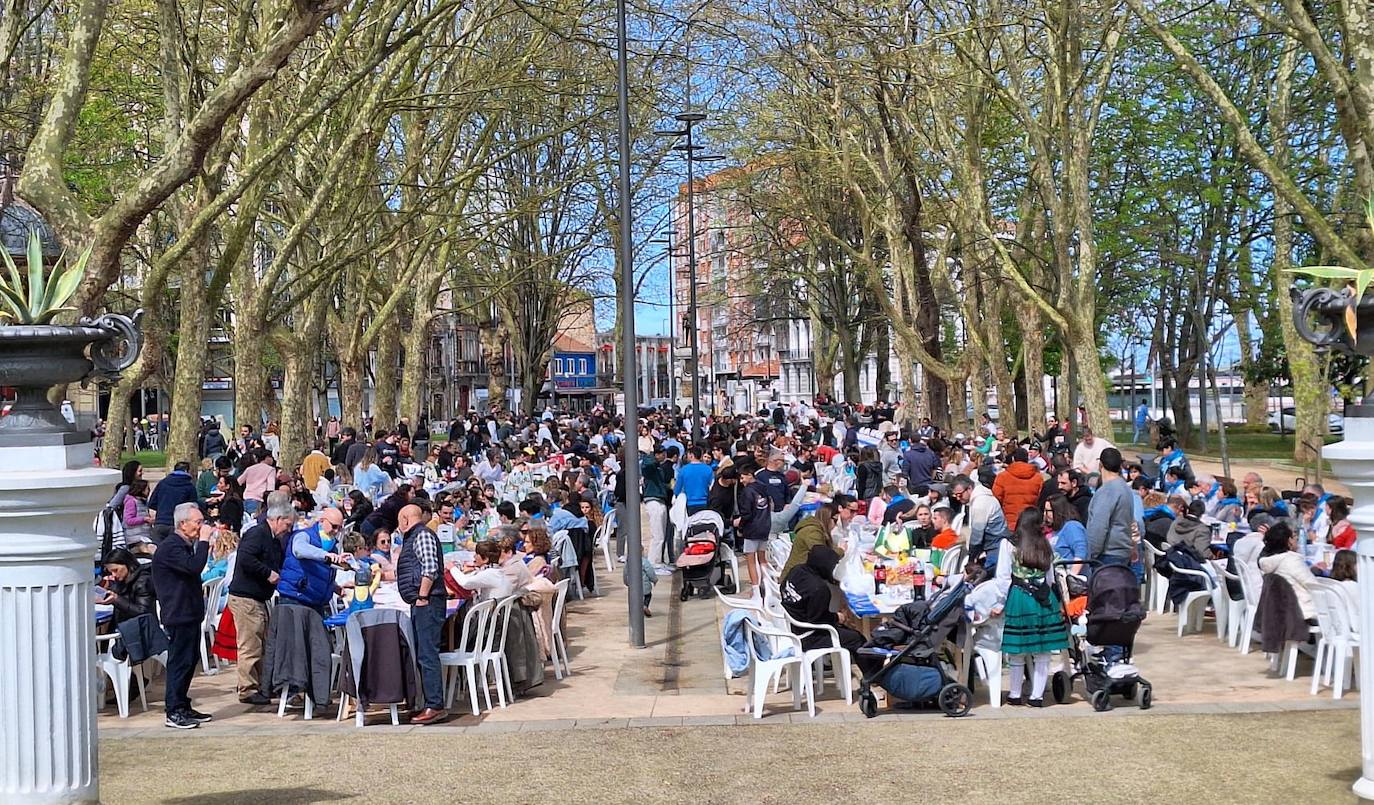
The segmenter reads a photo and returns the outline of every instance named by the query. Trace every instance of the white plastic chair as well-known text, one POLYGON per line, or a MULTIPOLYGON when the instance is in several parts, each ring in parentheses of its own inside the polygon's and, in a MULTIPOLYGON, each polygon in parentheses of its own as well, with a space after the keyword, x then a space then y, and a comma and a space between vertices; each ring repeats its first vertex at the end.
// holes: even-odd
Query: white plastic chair
POLYGON ((962 573, 963 567, 963 559, 965 550, 963 545, 956 545, 947 549, 941 559, 940 570, 940 575, 947 578, 954 575, 962 573))
POLYGON ((571 669, 564 638, 562 631, 562 618, 570 582, 569 578, 564 578, 555 584, 556 593, 552 615, 552 625, 549 641, 550 656, 557 679, 562 679, 565 674, 571 676, 571 669))
MULTIPOLYGON (((468 605, 463 618, 459 648, 454 651, 440 653, 440 664, 446 678, 446 707, 452 707, 457 689, 459 672, 466 678, 472 715, 479 715, 477 696, 477 681, 481 674, 481 655, 491 614, 496 605, 494 599, 468 605)), ((490 709, 490 701, 488 692, 488 707, 490 709)))
POLYGON ((499 706, 503 709, 507 707, 507 698, 514 699, 513 688, 510 680, 508 663, 504 644, 508 631, 510 615, 518 596, 509 596, 497 602, 488 622, 483 649, 479 655, 480 675, 483 680, 483 691, 486 697, 487 707, 491 708, 490 694, 486 686, 486 675, 489 668, 497 689, 499 706))
POLYGON ((784 673, 793 672, 792 696, 794 709, 801 709, 801 697, 806 696, 809 714, 814 718, 815 706, 811 680, 801 646, 800 638, 788 632, 746 621, 745 628, 745 640, 750 659, 750 680, 748 706, 752 707, 754 718, 761 718, 765 699, 770 683, 775 681, 784 673), (758 656, 753 639, 753 634, 758 634, 775 646, 784 646, 787 651, 784 656, 779 656, 776 651, 772 659, 763 660, 758 656))
POLYGON ((1255 636, 1254 625, 1258 611, 1259 596, 1262 589, 1262 578, 1258 569, 1249 567, 1236 563, 1238 574, 1246 604, 1243 620, 1238 637, 1239 649, 1241 654, 1248 654, 1255 636))
POLYGON ((742 584, 739 561, 736 552, 726 543, 721 541, 720 546, 721 555, 731 568, 731 578, 734 583, 736 589, 738 590, 742 584))
MULTIPOLYGON (((1172 573, 1201 578, 1204 584, 1204 589, 1188 593, 1182 604, 1178 608, 1178 636, 1182 637, 1186 631, 1202 631, 1205 612, 1208 602, 1215 603, 1217 586, 1211 575, 1205 571, 1174 567, 1172 573)), ((1217 606, 1217 625, 1219 638, 1224 636, 1224 611, 1222 606, 1217 606)))
MULTIPOLYGON (((750 613, 757 621, 762 622, 767 619, 767 614, 764 610, 762 602, 756 594, 748 598, 727 595, 721 592, 719 588, 713 588, 717 597, 728 610, 740 609, 750 613)), ((734 679, 727 659, 722 651, 723 675, 727 684, 734 679)))
MULTIPOLYGON (((1239 646, 1240 637, 1248 614, 1249 605, 1247 599, 1243 596, 1238 600, 1231 598, 1228 590, 1226 590, 1226 639, 1228 646, 1235 648, 1239 646)), ((1227 581, 1235 581, 1241 584, 1243 590, 1245 585, 1238 574, 1233 574, 1228 571, 1222 571, 1223 579, 1227 581)), ((1229 585, 1222 583, 1223 591, 1229 585)))
POLYGON ((597 537, 599 544, 608 573, 614 572, 613 544, 616 525, 616 515, 613 508, 605 515, 597 537))
POLYGON ((1153 582, 1151 588, 1152 599, 1148 599, 1150 608, 1158 614, 1165 614, 1169 606, 1168 591, 1168 580, 1159 576, 1155 568, 1155 562, 1166 554, 1147 540, 1142 540, 1140 544, 1148 550, 1145 564, 1153 575, 1153 582))
POLYGON ((1317 618, 1321 634, 1317 644, 1313 680, 1310 691, 1314 696, 1322 683, 1333 687, 1333 698, 1340 699, 1349 680, 1353 680, 1353 670, 1355 658, 1359 646, 1344 596, 1335 582, 1325 579, 1318 579, 1316 584, 1310 590, 1317 612, 1317 618))
POLYGON ((803 651, 803 656, 806 666, 813 675, 813 694, 818 695, 824 691, 824 662, 827 657, 838 658, 838 670, 833 659, 830 669, 838 685, 844 693, 847 704, 853 704, 851 660, 848 650, 841 646, 837 630, 829 625, 808 623, 796 620, 784 612, 784 617, 792 632, 800 638, 806 637, 810 632, 817 631, 828 633, 831 645, 803 651), (797 633, 798 629, 805 630, 806 634, 797 633))
POLYGON ((117 708, 120 718, 129 718, 129 694, 128 685, 131 675, 136 679, 139 698, 144 713, 148 711, 145 686, 141 672, 135 675, 133 667, 127 657, 121 660, 114 658, 111 650, 120 636, 116 633, 96 636, 97 644, 105 643, 104 650, 96 655, 96 670, 108 677, 114 689, 117 708))
POLYGON ((203 672, 207 675, 213 675, 219 672, 221 660, 216 656, 212 665, 210 648, 213 644, 221 615, 218 604, 226 578, 221 577, 204 583, 202 589, 205 613, 202 623, 202 638, 200 642, 200 650, 203 672))

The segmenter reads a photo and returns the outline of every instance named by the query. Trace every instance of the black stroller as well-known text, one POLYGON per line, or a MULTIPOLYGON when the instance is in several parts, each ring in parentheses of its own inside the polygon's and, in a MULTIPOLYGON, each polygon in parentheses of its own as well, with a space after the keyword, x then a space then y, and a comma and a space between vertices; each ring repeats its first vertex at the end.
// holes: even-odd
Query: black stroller
POLYGON ((723 521, 718 513, 708 509, 691 515, 687 521, 682 550, 675 561, 681 575, 680 600, 687 601, 694 593, 704 597, 711 597, 713 587, 720 587, 723 593, 730 594, 736 591, 736 580, 731 577, 726 561, 721 550, 725 531, 723 521))
POLYGON ((1056 702, 1063 704, 1070 696, 1074 678, 1083 678, 1089 700, 1096 711, 1103 712, 1113 708, 1111 696, 1117 695, 1134 700, 1142 711, 1152 706, 1152 685, 1137 673, 1130 664, 1135 636, 1145 615, 1140 599, 1139 583, 1131 569, 1120 565, 1101 565, 1095 562, 1083 563, 1096 566, 1087 586, 1086 630, 1068 614, 1068 605, 1074 592, 1081 594, 1081 590, 1071 590, 1067 566, 1074 563, 1060 560, 1055 563, 1059 591, 1070 626, 1069 655, 1073 662, 1074 672, 1057 671, 1052 678, 1052 691, 1056 702), (1090 653, 1084 643, 1094 646, 1120 646, 1124 650, 1119 663, 1109 670, 1099 653, 1090 653))
POLYGON ((963 605, 969 587, 960 576, 957 581, 933 598, 905 604, 873 632, 872 638, 859 651, 860 655, 883 658, 882 667, 861 678, 858 700, 861 712, 870 719, 877 715, 877 699, 871 688, 880 683, 895 666, 903 663, 932 667, 940 673, 942 685, 934 701, 948 717, 963 717, 972 707, 973 695, 970 688, 953 680, 946 671, 942 660, 954 664, 944 647, 945 641, 964 616, 963 605))

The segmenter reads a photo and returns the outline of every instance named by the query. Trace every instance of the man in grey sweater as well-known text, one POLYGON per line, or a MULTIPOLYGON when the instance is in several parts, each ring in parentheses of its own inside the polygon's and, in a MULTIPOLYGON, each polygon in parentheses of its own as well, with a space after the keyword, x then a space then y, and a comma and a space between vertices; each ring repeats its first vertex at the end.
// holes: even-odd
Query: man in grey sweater
POLYGON ((1090 501, 1086 527, 1089 558, 1107 564, 1130 565, 1134 545, 1131 530, 1134 514, 1133 493, 1129 485, 1121 476, 1122 458, 1120 451, 1113 447, 1103 450, 1100 457, 1101 485, 1090 501))

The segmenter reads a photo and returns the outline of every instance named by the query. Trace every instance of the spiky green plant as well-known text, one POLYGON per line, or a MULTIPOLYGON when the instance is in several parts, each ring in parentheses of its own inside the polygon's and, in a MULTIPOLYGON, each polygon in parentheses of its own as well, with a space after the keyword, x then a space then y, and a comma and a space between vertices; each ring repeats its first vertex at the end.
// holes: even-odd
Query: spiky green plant
POLYGON ((53 268, 51 275, 45 272, 42 255, 42 244, 37 232, 30 232, 27 247, 27 282, 6 249, 0 248, 6 271, 5 276, 0 276, 0 320, 15 324, 41 325, 50 323, 58 314, 75 309, 66 305, 77 289, 84 275, 84 270, 91 253, 89 248, 75 261, 66 260, 64 255, 53 268))

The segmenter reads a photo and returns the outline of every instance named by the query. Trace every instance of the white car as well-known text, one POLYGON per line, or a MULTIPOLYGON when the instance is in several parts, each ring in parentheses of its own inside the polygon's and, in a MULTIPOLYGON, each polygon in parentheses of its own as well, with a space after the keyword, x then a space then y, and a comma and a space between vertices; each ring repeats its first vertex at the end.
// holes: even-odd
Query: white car
MULTIPOLYGON (((1293 432, 1296 427, 1296 412, 1293 406, 1284 407, 1279 411, 1270 412, 1268 419, 1268 426, 1271 431, 1293 432)), ((1332 434, 1343 434, 1344 420, 1342 414, 1330 413, 1328 417, 1328 432, 1332 434)))

